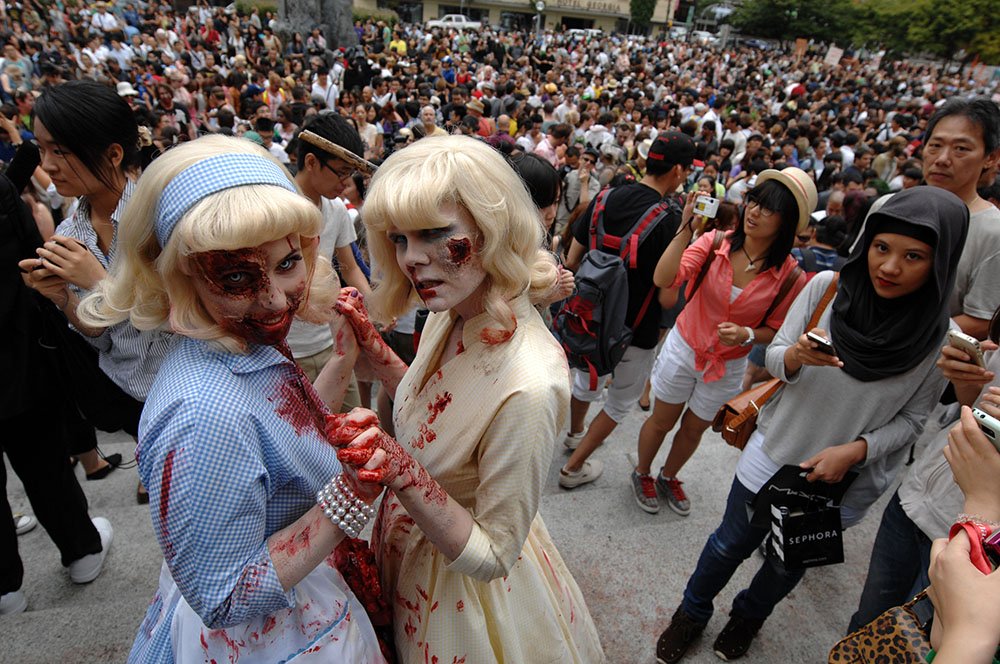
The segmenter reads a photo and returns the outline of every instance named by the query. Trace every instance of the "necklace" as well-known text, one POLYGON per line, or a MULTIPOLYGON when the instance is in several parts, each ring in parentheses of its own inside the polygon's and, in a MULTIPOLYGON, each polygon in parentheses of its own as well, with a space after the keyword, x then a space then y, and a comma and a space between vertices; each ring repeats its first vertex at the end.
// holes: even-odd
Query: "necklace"
POLYGON ((741 245, 741 249, 749 261, 747 265, 743 271, 748 272, 752 271, 756 269, 755 262, 763 258, 767 255, 766 253, 761 255, 756 258, 752 258, 745 248, 745 245, 741 245))

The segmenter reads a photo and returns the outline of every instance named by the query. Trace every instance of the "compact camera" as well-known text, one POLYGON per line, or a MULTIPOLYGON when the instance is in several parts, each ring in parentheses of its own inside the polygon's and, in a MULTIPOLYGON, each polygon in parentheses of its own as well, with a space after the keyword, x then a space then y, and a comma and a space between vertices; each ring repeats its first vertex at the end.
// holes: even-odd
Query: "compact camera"
POLYGON ((694 213, 710 219, 716 217, 720 201, 717 199, 704 195, 700 195, 695 199, 694 213))

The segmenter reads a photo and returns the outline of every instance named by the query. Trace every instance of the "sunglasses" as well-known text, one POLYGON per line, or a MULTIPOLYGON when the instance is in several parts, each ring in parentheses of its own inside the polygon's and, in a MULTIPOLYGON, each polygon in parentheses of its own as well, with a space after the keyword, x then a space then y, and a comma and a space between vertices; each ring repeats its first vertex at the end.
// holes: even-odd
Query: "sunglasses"
POLYGON ((796 236, 799 241, 804 243, 810 241, 811 239, 811 235, 805 234, 807 235, 798 235, 796 236))

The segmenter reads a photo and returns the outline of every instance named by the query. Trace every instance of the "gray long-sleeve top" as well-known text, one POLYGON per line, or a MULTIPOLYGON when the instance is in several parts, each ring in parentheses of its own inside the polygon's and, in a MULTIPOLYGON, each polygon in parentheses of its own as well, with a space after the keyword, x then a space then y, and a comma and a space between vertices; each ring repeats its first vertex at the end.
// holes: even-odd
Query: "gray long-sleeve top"
MULTIPOLYGON (((800 293, 767 351, 766 366, 773 375, 787 383, 763 409, 757 426, 765 438, 764 451, 776 464, 799 464, 826 448, 864 438, 868 445, 867 459, 855 468, 860 474, 845 496, 843 505, 864 511, 886 490, 904 461, 909 444, 921 433, 925 420, 944 389, 946 381, 936 366, 937 352, 931 352, 920 364, 903 374, 875 381, 863 382, 834 367, 804 366, 792 377, 785 374, 784 357, 786 349, 797 342, 833 276, 833 272, 820 272, 800 293)), ((829 331, 833 301, 821 316, 818 327, 829 331)), ((835 349, 838 339, 830 337, 835 349)))

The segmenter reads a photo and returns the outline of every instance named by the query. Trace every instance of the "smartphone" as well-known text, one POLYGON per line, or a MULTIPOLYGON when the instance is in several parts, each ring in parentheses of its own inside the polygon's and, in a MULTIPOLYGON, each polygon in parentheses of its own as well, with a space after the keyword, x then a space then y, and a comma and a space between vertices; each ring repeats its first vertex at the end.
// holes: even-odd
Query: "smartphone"
POLYGON ((830 340, 810 330, 806 335, 808 339, 818 345, 817 351, 830 355, 834 355, 836 354, 833 346, 830 340))
POLYGON ((978 340, 961 332, 949 328, 947 334, 948 344, 955 348, 960 350, 970 357, 971 362, 982 368, 985 368, 985 361, 982 348, 978 340))
POLYGON ((707 218, 715 218, 716 216, 720 201, 718 199, 705 195, 700 195, 696 198, 694 212, 707 218))
POLYGON ((980 428, 986 436, 1000 452, 1000 421, 977 408, 972 408, 972 412, 975 417, 980 428))

